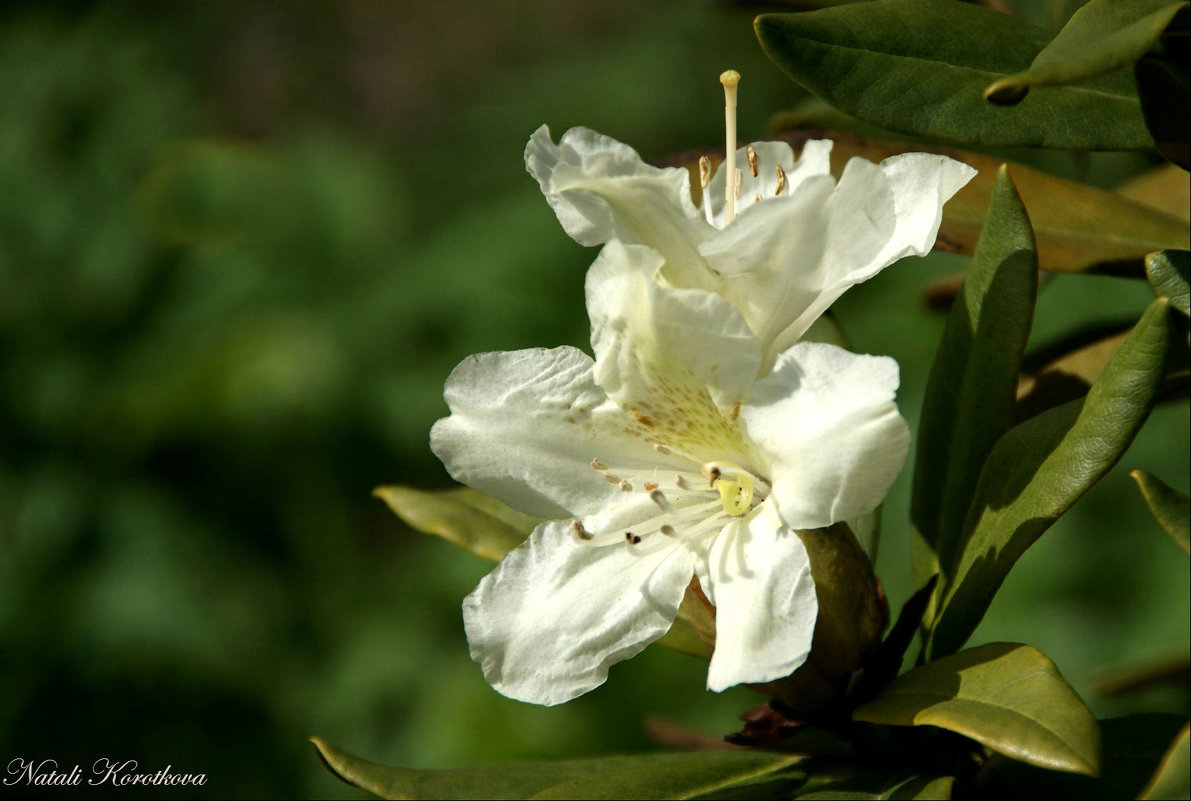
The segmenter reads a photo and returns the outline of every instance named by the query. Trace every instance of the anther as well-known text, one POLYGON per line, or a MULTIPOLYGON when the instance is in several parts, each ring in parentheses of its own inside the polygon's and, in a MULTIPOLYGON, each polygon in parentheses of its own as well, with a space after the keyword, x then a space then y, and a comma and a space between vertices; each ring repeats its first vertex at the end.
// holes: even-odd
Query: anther
POLYGON ((753 200, 754 203, 758 203, 760 202, 762 198, 759 194, 755 194, 753 200))
POLYGON ((681 489, 685 491, 690 491, 692 488, 691 484, 681 475, 677 475, 675 482, 677 486, 681 489))
POLYGON ((712 465, 707 471, 707 476, 709 480, 709 486, 713 486, 722 476, 722 471, 718 466, 712 465))
POLYGON ((659 454, 664 456, 669 455, 672 453, 670 448, 662 444, 654 444, 654 448, 659 454))
POLYGON ((619 484, 620 489, 625 492, 630 492, 633 490, 633 486, 630 482, 626 480, 622 480, 619 484))
POLYGON ((775 196, 780 195, 786 187, 787 181, 786 175, 780 164, 775 166, 775 171, 777 179, 777 188, 776 186, 775 196))
POLYGON ((625 536, 627 543, 635 545, 641 543, 641 537, 632 533, 633 532, 626 531, 625 536))
POLYGON ((608 469, 608 466, 600 461, 598 458, 593 458, 590 464, 591 468, 598 471, 603 471, 608 469))
POLYGON ((661 490, 655 489, 650 494, 651 499, 659 508, 668 513, 672 508, 670 503, 661 490))
POLYGON ((603 475, 604 479, 610 483, 617 484, 621 483, 622 479, 620 477, 613 474, 609 472, 605 472, 601 475, 603 475))
POLYGON ((753 145, 748 145, 746 151, 747 161, 752 177, 756 178, 759 174, 759 159, 753 145))
POLYGON ((673 537, 676 536, 676 530, 672 526, 668 524, 664 524, 659 529, 662 534, 669 537, 673 537))
POLYGON ((595 536, 585 529, 580 521, 577 519, 572 521, 571 528, 576 536, 583 540, 590 540, 595 536))
POLYGON ((705 189, 709 186, 711 178, 711 163, 709 157, 702 155, 699 159, 699 172, 700 186, 705 189))
POLYGON ((659 488, 659 484, 655 482, 645 482, 643 485, 645 490, 651 492, 659 488))

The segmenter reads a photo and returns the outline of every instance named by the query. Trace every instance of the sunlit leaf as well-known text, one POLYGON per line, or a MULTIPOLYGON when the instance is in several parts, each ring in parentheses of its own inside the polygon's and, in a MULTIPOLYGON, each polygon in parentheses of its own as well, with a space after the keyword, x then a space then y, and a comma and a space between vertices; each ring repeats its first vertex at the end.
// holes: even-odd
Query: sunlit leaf
POLYGON ((1018 401, 1014 414, 1015 420, 1025 420, 1046 410, 1083 397, 1100 373, 1115 354, 1128 335, 1127 330, 1080 345, 1058 357, 1051 360, 1035 371, 1021 376, 1017 390, 1018 401))
POLYGON ((1191 500, 1187 495, 1177 491, 1146 471, 1142 470, 1135 470, 1130 473, 1136 481, 1152 513, 1162 527, 1184 551, 1191 553, 1191 500))
POLYGON ((1089 488, 1119 460, 1148 415, 1163 381, 1171 328, 1169 302, 1159 298, 1152 303, 1084 398, 1043 412, 1009 430, 994 447, 981 474, 963 530, 968 533, 955 574, 947 586, 927 645, 933 659, 951 653, 963 645, 983 616, 1004 579, 1023 552, 1089 488))
POLYGON ((1152 145, 1129 74, 1107 75, 1077 86, 1041 88, 1012 110, 986 103, 981 94, 989 84, 1027 69, 1049 38, 1045 32, 1008 15, 969 4, 937 0, 876 0, 867 3, 796 14, 765 14, 754 25, 764 50, 793 80, 846 113, 887 128, 953 142, 991 146, 1027 146, 1103 150, 1151 149, 1152 145))
POLYGON ((929 777, 917 776, 906 781, 881 796, 882 799, 897 800, 918 800, 922 801, 950 799, 954 777, 947 776, 939 777, 929 777))
MULTIPOLYGON (((1040 269, 1057 272, 1095 272, 1143 277, 1143 258, 1148 254, 1161 249, 1186 249, 1191 247, 1191 233, 1186 220, 1172 213, 1163 213, 1116 193, 1073 182, 1017 164, 1009 164, 1009 171, 1035 231, 1040 269)), ((833 138, 832 171, 838 176, 849 158, 859 156, 876 162, 901 152, 928 151, 951 156, 976 168, 979 174, 944 206, 943 220, 935 248, 941 251, 972 254, 989 205, 1001 161, 982 154, 946 148, 863 139, 838 130, 800 132, 779 137, 797 146, 809 138, 833 138)), ((1187 184, 1186 173, 1182 173, 1183 186, 1187 184)))
POLYGON ((1099 729, 1091 712, 1046 656, 1025 644, 993 643, 954 654, 918 667, 896 679, 876 699, 858 708, 853 716, 856 720, 895 726, 931 725, 957 732, 978 741, 994 751, 1031 764, 1062 771, 1096 775, 1099 770, 1099 729))
POLYGON ((401 486, 390 485, 377 488, 373 494, 382 500, 411 527, 423 532, 437 535, 480 557, 499 562, 507 552, 523 542, 540 520, 513 510, 494 498, 469 488, 430 491, 401 486))
POLYGON ((1189 274, 1191 274, 1191 254, 1187 251, 1167 251, 1150 254, 1146 259, 1146 274, 1157 295, 1168 299, 1173 307, 1185 316, 1191 316, 1191 286, 1189 286, 1189 274))
POLYGON ((651 798, 684 799, 724 789, 741 782, 754 781, 795 765, 801 757, 745 750, 627 756, 552 762, 511 764, 477 768, 424 770, 390 767, 354 757, 315 737, 311 739, 319 756, 331 772, 344 781, 383 798, 484 799, 571 798, 651 798))
POLYGON ((1187 3, 1168 0, 1091 0, 1076 12, 1051 42, 1044 47, 1027 70, 1000 80, 986 88, 985 97, 992 102, 1007 105, 1019 103, 1032 87, 1062 85, 1077 83, 1132 65, 1150 49, 1178 12, 1187 8, 1187 3))
POLYGON ((954 777, 908 776, 903 770, 893 774, 870 772, 840 781, 832 782, 811 791, 798 794, 796 798, 807 801, 846 801, 860 799, 866 801, 881 801, 885 799, 950 799, 954 777))
POLYGON ((1184 727, 1165 756, 1160 766, 1149 784, 1139 797, 1141 799, 1183 799, 1191 796, 1191 746, 1189 746, 1189 727, 1184 727))
POLYGON ((1176 715, 1143 714, 1099 721, 1101 734, 1101 775, 1097 777, 1046 770, 995 754, 988 761, 976 779, 978 797, 1039 798, 1049 801, 1116 801, 1138 797, 1158 768, 1174 737, 1185 724, 1186 719, 1176 715))
POLYGON ((922 584, 941 567, 947 572, 958 549, 962 527, 976 482, 988 453, 1009 424, 1014 405, 1020 362, 1029 335, 1037 289, 1037 263, 1033 230, 1012 181, 1003 167, 997 176, 983 233, 959 297, 953 306, 927 382, 917 448, 911 509, 915 581, 922 584))
POLYGON ((1168 163, 1137 176, 1117 187, 1116 192, 1129 199, 1170 215, 1174 215, 1187 222, 1191 222, 1191 184, 1187 171, 1173 164, 1168 163))

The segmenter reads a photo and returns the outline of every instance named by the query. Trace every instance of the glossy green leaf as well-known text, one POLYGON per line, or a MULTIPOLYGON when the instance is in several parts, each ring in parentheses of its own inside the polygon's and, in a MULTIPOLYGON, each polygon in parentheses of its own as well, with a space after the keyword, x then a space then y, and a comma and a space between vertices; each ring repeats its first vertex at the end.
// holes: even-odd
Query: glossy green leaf
MULTIPOLYGON (((1026 209, 1036 237, 1040 269, 1049 271, 1075 273, 1093 272, 1144 277, 1143 258, 1148 254, 1161 249, 1188 249, 1191 245, 1191 229, 1175 207, 1167 214, 1119 194, 1067 180, 1017 164, 1009 164, 1009 172, 1026 209)), ((1001 161, 983 154, 938 147, 864 139, 839 131, 814 131, 782 136, 797 147, 808 138, 830 138, 835 142, 831 156, 833 174, 839 175, 848 159, 857 155, 877 162, 895 154, 912 151, 938 152, 968 163, 980 172, 944 206, 943 218, 935 248, 947 252, 972 254, 983 225, 1001 161)), ((1187 183, 1186 172, 1180 178, 1183 188, 1187 183)))
POLYGON ((1130 473, 1136 481, 1152 513, 1162 527, 1184 551, 1191 553, 1191 500, 1188 496, 1172 488, 1151 474, 1143 470, 1135 470, 1130 473))
POLYGON ((1184 727, 1175 740, 1148 786, 1138 797, 1142 799, 1185 799, 1191 796, 1191 744, 1189 744, 1189 727, 1184 727))
POLYGON ((1188 3, 1168 0, 1091 0, 1076 12, 1053 40, 1042 49, 1027 70, 1000 80, 988 87, 985 92, 986 99, 997 104, 1010 105, 1020 103, 1032 87, 1075 84, 1129 66, 1142 57, 1155 43, 1177 13, 1188 8, 1188 3))
POLYGON ((1003 166, 998 174, 984 226, 969 272, 950 314, 927 382, 917 447, 911 509, 915 582, 922 583, 941 568, 948 573, 961 541, 962 525, 985 459, 998 438, 1007 430, 1015 402, 1019 368, 1031 325, 1037 289, 1037 259, 1032 228, 1012 180, 1003 166))
POLYGON ((901 801, 916 800, 925 801, 950 799, 954 781, 954 777, 947 776, 939 777, 928 777, 918 776, 905 781, 880 797, 892 801, 901 801))
MULTIPOLYGON (((1014 413, 1014 419, 1021 422, 1046 410, 1083 397, 1129 334, 1128 330, 1088 341, 1076 339, 1069 350, 1027 373, 1024 367, 1017 388, 1018 401, 1014 413)), ((1095 330, 1098 334, 1104 330, 1098 326, 1095 330)), ((1088 333, 1077 331, 1076 335, 1088 333)))
POLYGON ((1159 298, 1152 303, 1083 399, 1073 401, 1042 413, 1010 429, 993 448, 980 477, 963 530, 968 533, 956 571, 946 587, 927 645, 930 659, 949 654, 961 647, 979 623, 1004 579, 1023 552, 1089 488, 1119 460, 1148 415, 1162 385, 1172 326, 1168 302, 1159 298))
POLYGON ((754 781, 795 765, 801 757, 754 751, 724 751, 626 756, 552 762, 511 764, 476 768, 419 770, 387 766, 354 757, 315 737, 311 739, 320 758, 331 772, 344 781, 383 798, 404 799, 650 798, 685 799, 731 787, 738 783, 754 781))
POLYGON ((853 716, 856 720, 895 726, 929 725, 951 730, 976 740, 992 750, 1024 762, 1056 770, 1094 775, 1099 771, 1099 729, 1091 712, 1046 656, 1029 646, 1007 643, 992 643, 923 664, 898 678, 875 699, 857 709, 853 716))
POLYGON ((1165 251, 1151 254, 1146 259, 1146 274, 1157 295, 1168 299, 1173 307, 1185 316, 1191 316, 1191 286, 1188 279, 1191 274, 1191 254, 1187 251, 1165 251))
POLYGON ((988 146, 1024 146, 1103 150, 1149 149, 1153 146, 1130 76, 1119 72, 1077 86, 1043 87, 1010 110, 984 102, 982 92, 989 84, 1027 69, 1049 38, 1045 32, 1008 15, 952 0, 876 0, 866 3, 798 14, 761 15, 754 25, 766 54, 795 81, 845 113, 887 128, 947 141, 988 146))
POLYGON ((1145 714, 1101 720, 1101 775, 1097 777, 1046 770, 995 754, 985 764, 975 781, 975 797, 996 798, 1036 798, 1051 801, 1116 801, 1138 797, 1159 767, 1172 741, 1185 724, 1186 719, 1176 715, 1145 714))
POLYGON ((410 526, 425 533, 435 534, 480 557, 499 562, 508 551, 522 543, 541 520, 518 512, 489 496, 469 488, 431 491, 401 486, 389 485, 376 488, 373 494, 382 500, 410 526))

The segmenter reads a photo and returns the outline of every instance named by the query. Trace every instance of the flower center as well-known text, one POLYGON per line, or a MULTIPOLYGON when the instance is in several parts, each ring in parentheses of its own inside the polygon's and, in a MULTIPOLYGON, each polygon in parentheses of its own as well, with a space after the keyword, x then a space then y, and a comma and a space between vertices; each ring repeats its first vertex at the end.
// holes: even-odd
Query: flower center
POLYGON ((611 545, 623 541, 635 547, 648 540, 660 543, 667 539, 693 541, 718 533, 725 525, 752 512, 769 495, 770 483, 759 475, 733 462, 720 460, 701 462, 664 445, 654 446, 667 464, 645 469, 613 468, 597 458, 590 465, 604 480, 617 485, 626 495, 624 504, 618 504, 588 521, 592 529, 576 519, 571 526, 578 538, 594 545, 611 545))

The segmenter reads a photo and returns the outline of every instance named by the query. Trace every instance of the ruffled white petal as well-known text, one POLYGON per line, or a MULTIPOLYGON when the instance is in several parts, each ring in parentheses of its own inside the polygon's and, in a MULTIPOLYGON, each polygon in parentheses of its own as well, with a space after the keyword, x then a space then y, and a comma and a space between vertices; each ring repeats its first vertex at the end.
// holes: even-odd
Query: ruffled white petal
POLYGON ((787 526, 796 529, 818 528, 865 514, 877 507, 903 465, 909 444, 909 431, 893 400, 899 382, 897 362, 887 357, 857 355, 825 343, 800 342, 781 355, 771 373, 756 383, 742 411, 741 421, 748 439, 764 453, 772 472, 773 487, 770 498, 776 500, 778 513, 787 526))
POLYGON ((477 354, 464 360, 447 379, 445 394, 452 416, 438 421, 431 430, 431 447, 456 480, 494 496, 525 513, 552 518, 589 515, 620 501, 622 492, 589 466, 593 458, 615 456, 619 466, 644 468, 658 464, 658 454, 646 441, 625 431, 623 414, 592 379, 593 359, 575 348, 563 348, 477 354))
POLYGON ((848 288, 867 279, 904 256, 928 254, 934 243, 941 223, 943 205, 977 173, 972 167, 944 156, 912 152, 892 157, 877 165, 857 157, 850 159, 826 207, 827 245, 819 262, 801 267, 821 289, 816 299, 803 309, 788 308, 783 315, 792 322, 774 341, 774 350, 779 353, 795 341, 848 288))
POLYGON ((741 314, 722 298, 708 291, 660 287, 653 277, 663 262, 660 254, 640 246, 631 246, 609 241, 587 275, 587 306, 592 325, 592 343, 596 357, 595 382, 624 409, 641 438, 704 452, 720 452, 719 458, 738 458, 741 450, 736 408, 756 376, 761 358, 756 342, 741 314))
POLYGON ((810 652, 818 607, 807 551, 798 536, 781 522, 771 502, 765 502, 748 518, 730 524, 715 540, 699 573, 708 577, 705 589, 716 605, 716 642, 708 673, 708 689, 718 692, 736 684, 768 682, 788 675, 802 665, 810 652))
POLYGON ((697 243, 712 230, 701 218, 691 198, 688 172, 681 168, 658 168, 645 164, 632 148, 585 128, 570 128, 555 146, 545 125, 532 135, 525 152, 527 170, 533 175, 567 233, 583 245, 599 245, 614 239, 630 244, 643 244, 663 254, 668 264, 667 277, 679 285, 712 288, 715 278, 697 251, 697 243))
POLYGON ((538 527, 528 541, 510 553, 463 603, 464 623, 473 659, 481 664, 486 679, 498 691, 511 698, 546 705, 563 703, 604 683, 609 666, 634 655, 669 630, 690 579, 695 556, 687 546, 674 542, 667 547, 640 552, 630 546, 594 547, 577 542, 564 522, 549 522, 538 527))

